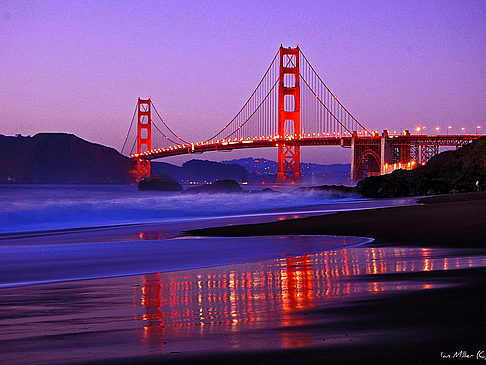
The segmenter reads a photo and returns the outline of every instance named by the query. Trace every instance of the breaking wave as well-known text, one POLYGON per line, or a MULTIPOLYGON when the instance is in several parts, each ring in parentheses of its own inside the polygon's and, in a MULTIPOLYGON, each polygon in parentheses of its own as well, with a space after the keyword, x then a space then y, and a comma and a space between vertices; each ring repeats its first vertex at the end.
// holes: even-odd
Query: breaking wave
POLYGON ((0 207, 0 234, 7 233, 61 229, 92 227, 138 223, 158 222, 186 218, 227 216, 306 209, 335 201, 355 200, 351 197, 338 197, 328 192, 302 192, 290 191, 249 194, 222 194, 208 195, 204 194, 188 195, 177 193, 151 192, 138 192, 136 186, 59 186, 5 185, 0 187, 0 198, 3 203, 0 207))

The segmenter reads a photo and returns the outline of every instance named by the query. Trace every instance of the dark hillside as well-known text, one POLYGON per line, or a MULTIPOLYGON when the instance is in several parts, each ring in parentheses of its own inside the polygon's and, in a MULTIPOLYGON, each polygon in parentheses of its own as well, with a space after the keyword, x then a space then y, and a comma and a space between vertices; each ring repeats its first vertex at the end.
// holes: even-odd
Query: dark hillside
POLYGON ((12 182, 26 184, 125 184, 135 182, 129 173, 133 168, 133 163, 127 158, 118 153, 115 149, 88 142, 72 134, 56 133, 41 133, 31 137, 24 137, 20 136, 14 137, 0 135, 0 183, 12 182))
POLYGON ((219 180, 231 179, 242 182, 248 180, 248 174, 245 168, 237 164, 228 164, 205 160, 192 159, 182 164, 181 167, 162 162, 152 162, 152 174, 165 174, 180 182, 185 183, 192 181, 196 181, 200 183, 207 183, 219 180))

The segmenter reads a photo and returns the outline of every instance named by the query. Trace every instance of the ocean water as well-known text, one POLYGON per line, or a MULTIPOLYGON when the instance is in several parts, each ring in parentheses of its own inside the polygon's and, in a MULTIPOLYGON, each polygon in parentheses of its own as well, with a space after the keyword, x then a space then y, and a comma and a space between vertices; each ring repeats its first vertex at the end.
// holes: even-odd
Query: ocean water
POLYGON ((238 237, 234 238, 216 237, 183 237, 175 239, 165 239, 138 241, 128 241, 64 243, 32 245, 17 244, 0 247, 0 288, 7 287, 97 278, 103 278, 210 267, 279 258, 291 257, 360 245, 372 241, 371 239, 356 237, 326 236, 278 236, 276 237, 238 237))
POLYGON ((353 196, 338 196, 328 192, 299 192, 293 187, 286 187, 276 193, 192 195, 161 192, 138 192, 136 186, 82 185, 59 186, 21 185, 0 185, 0 288, 45 283, 112 277, 200 268, 297 256, 360 245, 371 240, 365 237, 303 236, 229 238, 199 237, 180 237, 181 230, 241 223, 253 223, 350 210, 409 204, 411 200, 372 201, 353 196))
POLYGON ((187 195, 178 193, 154 192, 138 192, 136 186, 112 185, 0 185, 0 234, 10 233, 106 226, 139 223, 161 222, 173 220, 194 219, 208 217, 222 217, 244 215, 272 214, 276 212, 309 210, 313 207, 323 208, 324 204, 354 202, 358 198, 350 196, 337 199, 328 193, 297 193, 292 189, 276 193, 246 194, 187 195))
POLYGON ((158 272, 164 272, 223 265, 300 255, 362 244, 370 240, 366 238, 322 236, 261 237, 239 238, 191 237, 178 238, 180 230, 208 224, 214 226, 231 223, 277 220, 296 212, 304 212, 308 215, 328 210, 343 209, 343 205, 355 203, 361 201, 353 196, 337 198, 329 193, 304 193, 288 187, 277 193, 194 195, 159 192, 139 192, 135 186, 82 185, 70 186, 0 185, 0 287, 6 287, 64 281, 122 276, 158 272), (169 229, 170 235, 164 234, 169 229))

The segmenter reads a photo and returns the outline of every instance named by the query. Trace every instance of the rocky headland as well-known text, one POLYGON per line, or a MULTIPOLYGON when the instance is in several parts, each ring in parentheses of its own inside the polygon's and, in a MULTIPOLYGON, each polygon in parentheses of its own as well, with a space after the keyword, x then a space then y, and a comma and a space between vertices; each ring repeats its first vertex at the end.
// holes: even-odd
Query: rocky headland
POLYGON ((143 191, 182 191, 183 189, 182 185, 167 175, 160 174, 156 174, 147 178, 143 178, 139 181, 138 186, 138 190, 143 191))
POLYGON ((353 187, 341 185, 321 185, 323 186, 301 187, 296 190, 299 192, 312 192, 325 193, 330 195, 330 197, 335 199, 346 198, 352 196, 359 195, 358 191, 357 191, 356 187, 353 187))
POLYGON ((445 151, 431 158, 425 166, 419 166, 412 170, 396 170, 390 174, 366 178, 357 184, 356 191, 365 197, 380 198, 442 194, 471 192, 485 189, 486 181, 486 137, 482 137, 467 145, 455 151, 445 151))

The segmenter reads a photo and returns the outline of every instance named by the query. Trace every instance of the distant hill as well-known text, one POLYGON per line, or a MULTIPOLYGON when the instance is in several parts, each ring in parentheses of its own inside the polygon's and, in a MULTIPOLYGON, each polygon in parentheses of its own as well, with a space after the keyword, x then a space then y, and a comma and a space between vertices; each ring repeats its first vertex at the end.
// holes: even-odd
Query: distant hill
POLYGON ((263 158, 240 158, 242 159, 237 159, 222 161, 222 164, 237 164, 242 166, 251 174, 256 174, 261 176, 266 175, 276 175, 278 170, 277 162, 263 158))
POLYGON ((12 182, 26 184, 125 184, 135 182, 130 172, 133 168, 133 163, 126 157, 118 153, 115 149, 88 142, 72 134, 56 133, 41 133, 31 137, 16 136, 15 137, 0 135, 0 183, 12 182))
MULTIPOLYGON (((278 169, 277 162, 261 158, 243 158, 220 162, 193 159, 184 163, 181 167, 162 162, 152 162, 152 173, 167 175, 180 182, 186 184, 191 182, 204 183, 209 183, 218 180, 232 179, 241 182, 259 183, 262 181, 269 183, 275 182, 278 169)), ((322 182, 347 183, 349 180, 350 164, 339 164, 323 165, 311 163, 301 163, 301 173, 304 180, 310 182, 322 182)))
MULTIPOLYGON (((330 164, 328 165, 312 163, 300 163, 301 175, 304 181, 318 180, 319 181, 335 182, 346 183, 350 177, 350 164, 330 164)), ((250 175, 250 180, 260 177, 270 181, 275 180, 278 170, 277 162, 263 158, 244 158, 240 159, 235 159, 221 162, 225 164, 237 164, 245 167, 250 175)))
POLYGON ((162 162, 152 162, 152 174, 165 174, 180 182, 185 183, 195 182, 202 183, 208 183, 220 180, 230 179, 242 182, 248 180, 248 173, 245 168, 237 164, 225 164, 218 162, 194 159, 184 163, 181 167, 162 162))
MULTIPOLYGON (((278 170, 277 162, 263 158, 244 158, 240 159, 236 159, 224 161, 221 163, 228 164, 238 164, 246 168, 247 171, 251 173, 257 173, 261 175, 272 174, 277 174, 278 170)), ((301 162, 301 175, 308 175, 349 176, 350 172, 350 164, 330 164, 328 165, 312 163, 305 163, 301 162)))

